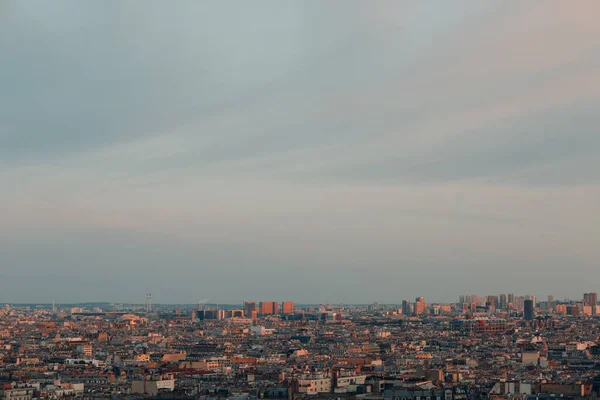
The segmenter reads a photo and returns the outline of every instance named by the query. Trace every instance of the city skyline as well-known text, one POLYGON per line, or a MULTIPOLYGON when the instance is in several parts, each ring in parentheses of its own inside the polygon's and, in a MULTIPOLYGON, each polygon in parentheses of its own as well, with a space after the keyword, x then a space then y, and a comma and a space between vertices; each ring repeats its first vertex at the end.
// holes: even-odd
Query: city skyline
POLYGON ((256 298, 339 303, 391 303, 422 296, 433 301, 451 301, 464 292, 551 294, 559 299, 597 290, 600 260, 598 203, 600 199, 600 74, 600 2, 582 1, 576 5, 560 1, 432 3, 420 2, 377 4, 348 1, 344 5, 316 2, 238 4, 158 1, 33 3, 8 0, 0 3, 0 188, 0 302, 77 302, 95 300, 135 303, 151 292, 157 302, 177 304, 207 298, 217 303, 256 298))
POLYGON ((57 304, 54 298, 51 304, 0 304, 0 309, 9 312, 15 307, 23 311, 41 311, 48 310, 56 316, 96 317, 122 315, 126 318, 132 316, 131 312, 148 316, 168 318, 170 314, 179 319, 189 317, 192 323, 208 321, 225 320, 248 322, 264 318, 281 318, 285 320, 324 318, 323 320, 341 322, 344 318, 344 312, 361 309, 373 312, 383 311, 388 318, 426 318, 430 316, 454 317, 458 328, 471 326, 473 320, 486 320, 495 321, 489 328, 498 333, 507 332, 506 317, 519 318, 530 323, 546 321, 554 317, 567 316, 597 317, 600 313, 597 292, 585 292, 581 299, 572 299, 556 300, 553 295, 547 295, 546 300, 539 300, 536 296, 507 293, 496 295, 460 295, 457 302, 442 303, 426 301, 421 295, 413 301, 405 299, 401 303, 383 304, 376 302, 368 304, 331 304, 327 302, 323 304, 300 304, 289 300, 279 301, 246 301, 236 304, 221 304, 211 303, 206 299, 196 304, 161 304, 153 303, 152 294, 146 294, 145 304, 130 304, 99 302, 72 304, 57 304))
MULTIPOLYGON (((430 304, 459 304, 464 303, 463 299, 469 299, 468 303, 485 304, 490 297, 494 297, 496 301, 507 304, 513 302, 516 297, 523 300, 532 298, 535 302, 577 303, 586 302, 593 304, 598 304, 598 292, 587 292, 571 297, 560 298, 552 294, 508 293, 503 293, 488 294, 474 293, 457 295, 455 299, 426 299, 422 296, 417 296, 416 300, 421 299, 430 304)), ((147 311, 151 310, 152 306, 209 306, 221 305, 228 306, 239 306, 244 309, 250 303, 257 311, 264 301, 260 299, 250 300, 213 302, 209 299, 193 302, 157 302, 153 299, 152 294, 145 294, 145 302, 126 302, 103 300, 94 301, 58 302, 53 297, 49 303, 41 302, 20 302, 0 301, 1 304, 44 305, 53 305, 90 304, 119 304, 144 305, 147 311)), ((411 302, 404 297, 394 302, 383 302, 375 300, 364 303, 338 303, 326 301, 298 302, 290 298, 280 299, 271 299, 266 303, 277 302, 282 311, 285 303, 291 303, 291 306, 324 306, 328 305, 335 306, 345 305, 350 306, 364 306, 376 304, 387 306, 394 305, 400 306, 407 301, 411 302)))

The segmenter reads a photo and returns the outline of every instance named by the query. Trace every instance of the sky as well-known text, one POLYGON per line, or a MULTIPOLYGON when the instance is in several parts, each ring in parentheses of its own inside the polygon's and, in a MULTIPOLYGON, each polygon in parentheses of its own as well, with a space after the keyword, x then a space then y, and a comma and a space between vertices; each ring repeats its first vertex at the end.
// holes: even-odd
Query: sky
POLYGON ((600 291, 600 32, 598 0, 567 2, 559 0, 506 2, 336 1, 171 2, 147 0, 26 2, 10 0, 0 2, 0 302, 76 302, 80 301, 145 302, 145 293, 152 293, 154 303, 176 303, 292 300, 301 303, 396 303, 422 295, 429 301, 456 301, 459 295, 510 293, 579 298, 587 291, 600 291))

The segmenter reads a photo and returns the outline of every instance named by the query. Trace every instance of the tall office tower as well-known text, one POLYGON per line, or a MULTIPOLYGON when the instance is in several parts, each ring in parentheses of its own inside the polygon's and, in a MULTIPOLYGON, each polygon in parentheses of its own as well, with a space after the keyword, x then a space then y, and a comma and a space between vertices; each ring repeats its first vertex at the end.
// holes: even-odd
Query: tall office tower
POLYGON ((263 315, 261 316, 278 314, 279 312, 279 306, 278 302, 260 302, 260 313, 263 315))
POLYGON ((416 316, 421 315, 425 313, 425 309, 426 305, 425 302, 424 297, 417 297, 415 301, 415 308, 414 313, 416 316))
POLYGON ((146 312, 148 313, 152 311, 152 296, 151 294, 147 294, 146 297, 146 312))
POLYGON ((591 313, 592 315, 596 315, 596 308, 598 301, 598 297, 597 293, 593 292, 591 293, 585 293, 583 298, 584 304, 584 305, 591 306, 591 313))
POLYGON ((488 296, 487 297, 486 306, 489 302, 489 305, 495 308, 497 305, 497 297, 492 295, 488 296))
POLYGON ((244 314, 246 317, 247 318, 252 318, 253 313, 256 309, 256 303, 254 302, 245 302, 244 305, 244 314))
POLYGON ((533 320, 534 316, 534 301, 531 299, 526 299, 528 300, 524 300, 524 320, 529 321, 533 320))
POLYGON ((592 315, 596 315, 597 311, 598 299, 598 294, 595 292, 591 292, 593 293, 589 293, 590 300, 590 304, 592 307, 592 315))
POLYGON ((260 312, 262 316, 268 315, 272 315, 274 313, 273 306, 273 302, 260 302, 260 312))
POLYGON ((514 300, 515 300, 514 304, 515 308, 515 310, 519 311, 519 312, 523 310, 524 306, 524 302, 525 298, 522 296, 515 296, 514 300))
POLYGON ((478 304, 481 306, 485 306, 485 305, 487 301, 487 296, 477 296, 478 304))
POLYGON ((499 297, 499 305, 500 309, 504 309, 503 310, 507 309, 507 299, 506 294, 501 294, 499 297))
POLYGON ((465 297, 466 296, 462 295, 460 296, 459 297, 459 304, 461 304, 465 303, 465 297))
POLYGON ((286 303, 285 300, 282 304, 282 314, 286 315, 289 314, 293 314, 294 312, 294 303, 292 302, 287 301, 286 303))
POLYGON ((554 297, 552 295, 548 295, 548 300, 547 300, 549 304, 550 307, 552 307, 554 302, 554 297))
POLYGON ((508 303, 513 303, 514 305, 515 301, 515 297, 514 294, 508 294, 507 299, 508 303))
POLYGON ((408 316, 412 315, 412 306, 410 300, 403 300, 402 303, 402 311, 403 315, 408 316))
POLYGON ((597 305, 597 293, 584 293, 583 300, 586 304, 592 306, 597 305))

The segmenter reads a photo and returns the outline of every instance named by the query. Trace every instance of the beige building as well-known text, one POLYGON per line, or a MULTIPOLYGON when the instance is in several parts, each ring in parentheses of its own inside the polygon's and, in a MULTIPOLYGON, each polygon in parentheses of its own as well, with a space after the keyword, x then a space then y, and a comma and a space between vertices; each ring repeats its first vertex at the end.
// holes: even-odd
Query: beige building
POLYGON ((297 393, 313 394, 324 393, 328 393, 332 392, 332 379, 318 376, 313 377, 307 377, 304 379, 298 379, 296 385, 296 389, 297 393))
POLYGON ((143 394, 149 396, 156 396, 161 391, 167 391, 172 392, 175 388, 175 380, 172 374, 168 374, 155 378, 147 377, 147 379, 141 380, 132 381, 131 394, 143 394))
POLYGON ((21 388, 10 385, 6 385, 9 387, 4 387, 0 386, 0 399, 7 400, 31 400, 33 396, 34 392, 34 388, 30 387, 21 388))
POLYGON ((91 344, 86 343, 84 344, 77 345, 77 350, 78 354, 83 355, 87 357, 92 357, 93 352, 93 348, 91 344))

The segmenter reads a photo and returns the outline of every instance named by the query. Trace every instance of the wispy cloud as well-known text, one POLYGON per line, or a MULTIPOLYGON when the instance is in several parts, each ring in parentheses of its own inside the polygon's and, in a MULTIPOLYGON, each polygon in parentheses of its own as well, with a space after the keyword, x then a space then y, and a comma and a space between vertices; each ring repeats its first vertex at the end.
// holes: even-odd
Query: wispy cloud
MULTIPOLYGON (((260 272, 269 271, 280 286, 293 279, 308 286, 288 293, 263 285, 262 292, 304 300, 320 296, 327 286, 308 281, 301 271, 318 272, 328 281, 347 274, 348 284, 332 287, 340 301, 369 301, 371 293, 356 291, 372 272, 385 278, 376 292, 391 300, 399 287, 410 297, 419 285, 401 282, 403 275, 420 282, 442 274, 445 279, 421 285, 424 295, 439 293, 450 281, 459 286, 474 281, 495 292, 507 272, 544 271, 549 279, 536 281, 546 289, 566 265, 584 275, 600 260, 593 238, 598 237, 597 204, 600 194, 600 136, 596 132, 600 102, 600 28, 596 21, 598 2, 579 2, 577 6, 558 1, 430 6, 422 3, 367 6, 362 2, 345 2, 342 7, 315 2, 270 6, 181 3, 175 6, 151 1, 142 9, 132 3, 76 4, 66 1, 47 6, 8 1, 0 15, 0 168, 2 250, 12 268, 30 272, 56 268, 56 286, 70 273, 92 274, 109 265, 116 278, 105 280, 109 286, 150 266, 157 269, 136 288, 143 295, 146 286, 159 285, 167 297, 168 287, 160 282, 168 275, 192 278, 238 275, 260 286, 260 272), (39 256, 27 253, 27 248, 41 249, 39 256), (477 276, 491 276, 490 282, 479 282, 477 276)), ((235 288, 244 299, 253 297, 242 284, 235 288)), ((205 293, 214 301, 225 300, 223 293, 205 293)), ((564 291, 580 290, 566 280, 564 291)))

